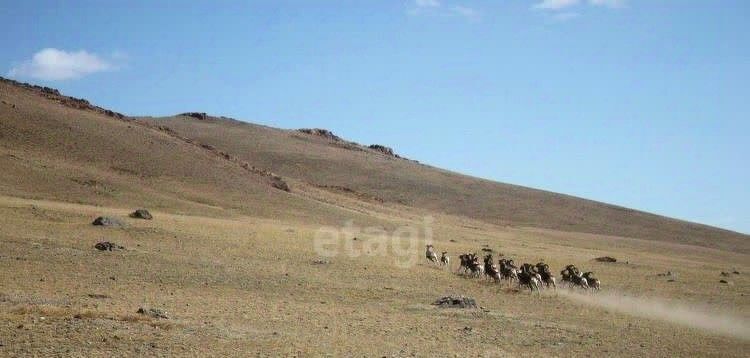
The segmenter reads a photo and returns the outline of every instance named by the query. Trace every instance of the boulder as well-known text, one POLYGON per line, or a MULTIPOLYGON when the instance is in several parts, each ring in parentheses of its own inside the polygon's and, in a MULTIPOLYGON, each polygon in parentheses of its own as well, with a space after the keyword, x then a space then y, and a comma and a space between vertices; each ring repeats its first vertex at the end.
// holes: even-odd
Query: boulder
POLYGON ((103 251, 113 251, 120 250, 124 249, 124 247, 111 242, 105 241, 97 243, 94 247, 98 250, 103 251))
POLYGON ((118 219, 113 217, 101 216, 95 219, 92 223, 92 225, 98 226, 115 227, 120 227, 124 226, 122 222, 118 219))
POLYGON ((464 309, 473 308, 477 308, 476 302, 474 298, 463 296, 446 296, 440 298, 431 304, 442 308, 459 308, 464 309))
POLYGON ((132 218, 143 219, 147 220, 151 220, 154 218, 153 217, 148 210, 144 209, 138 209, 131 213, 130 216, 132 218))

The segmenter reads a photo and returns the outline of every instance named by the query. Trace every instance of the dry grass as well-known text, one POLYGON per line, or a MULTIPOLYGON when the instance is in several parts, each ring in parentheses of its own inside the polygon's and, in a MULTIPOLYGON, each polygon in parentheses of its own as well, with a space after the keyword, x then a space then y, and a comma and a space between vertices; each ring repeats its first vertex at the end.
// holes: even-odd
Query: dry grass
MULTIPOLYGON (((75 355, 135 354, 214 355, 398 355, 434 356, 464 354, 472 356, 523 355, 584 356, 598 355, 681 356, 743 356, 750 344, 747 340, 658 318, 650 319, 606 307, 587 305, 557 294, 537 295, 460 276, 420 261, 410 269, 399 268, 391 256, 333 257, 324 266, 312 263, 319 257, 312 246, 316 226, 304 223, 244 217, 222 219, 155 212, 156 221, 126 219, 127 229, 94 228, 88 223, 91 212, 127 213, 128 209, 108 208, 0 197, 0 237, 5 251, 0 259, 0 290, 6 299, 0 300, 0 313, 10 324, 0 330, 4 345, 0 350, 9 355, 56 353, 75 355), (467 311, 437 309, 429 304, 441 295, 454 293, 474 296, 484 309, 467 311), (122 252, 97 252, 91 246, 104 237, 128 247, 122 252), (154 320, 134 312, 140 307, 156 307, 168 312, 169 320, 154 320), (69 221, 40 220, 31 209, 32 204, 69 221), (93 292, 112 296, 104 300, 88 297, 93 292)), ((745 274, 735 275, 732 286, 718 285, 719 273, 735 267, 740 273, 750 272, 746 255, 693 247, 611 237, 590 238, 580 235, 531 229, 498 228, 463 221, 470 229, 454 224, 461 219, 438 216, 434 227, 436 246, 453 254, 488 246, 522 262, 544 259, 555 269, 571 262, 595 271, 605 284, 602 294, 623 293, 694 307, 709 307, 745 322, 750 318, 750 278, 745 274), (617 257, 622 263, 602 263, 592 260, 605 254, 617 257), (671 270, 680 274, 676 283, 655 274, 671 270)), ((368 245, 372 238, 362 234, 353 247, 368 245)))

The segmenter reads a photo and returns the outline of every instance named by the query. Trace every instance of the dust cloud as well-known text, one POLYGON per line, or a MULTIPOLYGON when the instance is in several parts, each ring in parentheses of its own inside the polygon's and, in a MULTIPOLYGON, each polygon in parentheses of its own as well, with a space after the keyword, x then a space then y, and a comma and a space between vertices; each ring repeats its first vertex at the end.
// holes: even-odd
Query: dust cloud
POLYGON ((693 306, 682 303, 676 303, 672 301, 650 298, 634 297, 621 294, 600 292, 596 293, 587 293, 564 290, 558 290, 558 294, 577 302, 618 312, 646 318, 659 320, 707 331, 717 334, 750 341, 750 322, 741 316, 717 311, 707 307, 693 306))

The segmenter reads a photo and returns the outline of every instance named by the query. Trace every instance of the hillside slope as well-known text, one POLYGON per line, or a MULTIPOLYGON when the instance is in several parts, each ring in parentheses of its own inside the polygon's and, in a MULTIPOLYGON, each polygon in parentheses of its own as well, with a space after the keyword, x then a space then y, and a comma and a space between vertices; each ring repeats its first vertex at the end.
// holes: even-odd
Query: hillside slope
POLYGON ((748 236, 703 225, 686 222, 574 197, 479 179, 435 168, 388 154, 385 148, 370 149, 338 138, 327 132, 283 130, 228 119, 200 115, 134 119, 94 106, 83 100, 62 96, 55 90, 0 80, 0 188, 0 195, 45 199, 109 206, 146 206, 180 212, 216 216, 234 212, 254 216, 339 224, 352 217, 361 222, 377 220, 375 213, 389 213, 387 222, 408 212, 413 215, 430 212, 466 217, 498 225, 525 226, 681 243, 741 252, 750 252, 748 236), (292 192, 282 190, 289 184, 292 192))
POLYGON ((227 159, 225 153, 180 138, 166 130, 140 123, 116 113, 92 106, 86 102, 61 95, 54 90, 25 86, 3 79, 0 87, 0 195, 39 199, 47 199, 106 206, 164 208, 173 211, 215 216, 229 215, 233 212, 262 217, 287 218, 310 218, 339 224, 338 218, 354 214, 331 205, 283 190, 283 180, 259 168, 253 168, 235 159, 227 159))
POLYGON ((141 118, 142 121, 167 127, 181 135, 216 147, 260 167, 267 168, 285 177, 295 178, 312 185, 337 190, 348 190, 392 202, 449 214, 468 217, 500 225, 530 226, 568 231, 593 233, 674 242, 730 250, 749 251, 750 242, 747 235, 575 197, 480 179, 447 171, 399 158, 347 142, 326 132, 303 133, 299 131, 276 129, 225 118, 205 117, 199 118, 182 115, 165 118, 141 118))

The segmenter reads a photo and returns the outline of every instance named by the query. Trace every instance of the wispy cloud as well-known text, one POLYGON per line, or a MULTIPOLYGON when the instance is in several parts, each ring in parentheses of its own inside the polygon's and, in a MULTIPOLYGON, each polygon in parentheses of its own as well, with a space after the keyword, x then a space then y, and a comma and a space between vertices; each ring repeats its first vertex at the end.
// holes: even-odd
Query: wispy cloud
POLYGON ((572 20, 580 16, 580 14, 576 12, 572 12, 569 11, 565 12, 560 12, 552 15, 553 19, 560 22, 564 22, 567 21, 572 20))
POLYGON ((468 18, 466 19, 476 20, 480 18, 480 13, 475 9, 469 7, 456 5, 458 6, 455 6, 451 8, 452 12, 463 17, 468 18))
POLYGON ((559 10, 571 7, 579 4, 580 0, 542 0, 541 2, 537 3, 532 6, 533 9, 542 10, 559 10))
POLYGON ((580 17, 581 13, 576 9, 581 5, 586 5, 594 7, 620 8, 625 7, 626 0, 542 0, 538 1, 531 6, 532 10, 544 12, 548 16, 555 21, 562 22, 568 21, 580 17))
POLYGON ((477 10, 468 6, 443 4, 440 0, 414 0, 412 7, 406 12, 412 16, 422 15, 449 16, 458 16, 466 19, 475 21, 481 19, 481 13, 477 10))
POLYGON ((589 4, 595 6, 601 6, 613 8, 620 8, 625 6, 626 2, 626 0, 588 0, 589 4))
MULTIPOLYGON (((8 77, 29 77, 44 80, 62 80, 75 79, 96 73, 116 70, 118 67, 114 62, 115 59, 109 60, 98 55, 84 50, 76 51, 67 51, 54 48, 45 48, 34 54, 31 59, 22 62, 12 67, 8 73, 8 77)), ((117 53, 118 58, 124 55, 121 53, 117 53)))
POLYGON ((418 7, 440 7, 441 5, 440 1, 436 0, 415 0, 415 5, 418 7))

